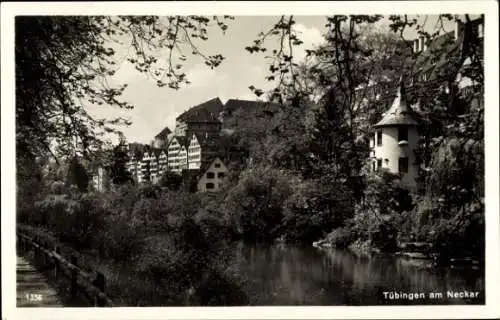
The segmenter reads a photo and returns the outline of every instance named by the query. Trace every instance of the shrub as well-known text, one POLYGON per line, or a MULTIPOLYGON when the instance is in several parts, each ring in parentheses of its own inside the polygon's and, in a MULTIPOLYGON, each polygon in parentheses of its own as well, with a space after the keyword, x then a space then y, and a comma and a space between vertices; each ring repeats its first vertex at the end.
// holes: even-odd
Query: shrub
POLYGON ((335 229, 327 235, 326 239, 327 243, 331 244, 333 246, 331 247, 342 248, 346 248, 356 239, 356 235, 354 231, 347 227, 341 227, 335 229))
POLYGON ((138 259, 138 256, 142 253, 142 249, 144 244, 144 235, 130 225, 130 220, 126 217, 114 215, 106 216, 104 227, 99 236, 99 243, 97 247, 100 256, 104 258, 111 258, 118 262, 132 262, 138 259))
POLYGON ((279 226, 283 216, 282 209, 283 203, 291 193, 291 188, 289 184, 289 179, 285 174, 278 170, 271 168, 251 168, 242 172, 238 184, 228 192, 223 211, 230 219, 236 230, 246 238, 250 240, 258 240, 269 241, 279 236, 279 226))
POLYGON ((39 201, 35 202, 34 206, 35 212, 32 213, 32 220, 33 224, 41 225, 42 226, 51 227, 60 232, 64 226, 64 222, 62 222, 67 216, 71 206, 77 205, 75 201, 68 199, 66 195, 49 195, 43 199, 39 201))
POLYGON ((60 226, 59 229, 61 240, 71 242, 77 249, 86 248, 95 248, 97 245, 96 237, 102 232, 104 226, 104 219, 109 213, 105 208, 103 203, 104 199, 91 195, 84 195, 77 201, 71 201, 65 216, 64 226, 60 226))
POLYGON ((53 181, 50 185, 50 190, 52 194, 60 195, 64 194, 66 190, 66 186, 64 182, 62 181, 53 181))
POLYGON ((350 216, 352 210, 346 196, 347 192, 342 185, 335 186, 334 181, 326 184, 319 180, 310 180, 308 181, 294 181, 294 192, 284 203, 283 218, 281 222, 281 230, 286 241, 296 241, 309 243, 322 237, 329 231, 338 226, 343 222, 346 216, 350 216))

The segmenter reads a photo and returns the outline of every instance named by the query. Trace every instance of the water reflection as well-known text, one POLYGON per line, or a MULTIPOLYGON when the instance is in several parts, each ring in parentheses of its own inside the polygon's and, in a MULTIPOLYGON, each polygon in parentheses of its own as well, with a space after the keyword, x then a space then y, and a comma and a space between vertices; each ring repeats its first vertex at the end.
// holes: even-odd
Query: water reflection
POLYGON ((238 243, 235 247, 233 270, 244 282, 244 287, 252 305, 366 305, 389 304, 484 304, 484 283, 483 272, 473 270, 439 269, 426 269, 428 262, 401 258, 376 256, 372 258, 358 257, 346 251, 334 250, 321 250, 314 248, 277 245, 259 246, 238 243), (383 292, 412 293, 424 293, 427 298, 416 300, 384 298, 383 292), (480 291, 479 299, 447 298, 447 290, 457 291, 480 291), (428 299, 431 292, 443 293, 443 297, 439 299, 428 299))

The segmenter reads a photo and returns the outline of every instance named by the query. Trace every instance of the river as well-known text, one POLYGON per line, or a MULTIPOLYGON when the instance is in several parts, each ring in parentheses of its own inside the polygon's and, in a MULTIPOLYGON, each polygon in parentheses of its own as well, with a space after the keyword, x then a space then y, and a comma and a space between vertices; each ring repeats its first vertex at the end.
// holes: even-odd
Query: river
POLYGON ((277 244, 273 245, 251 245, 239 243, 234 246, 234 257, 231 270, 244 282, 243 287, 252 305, 321 305, 325 306, 338 305, 431 304, 484 304, 484 272, 468 268, 458 269, 454 268, 430 269, 424 267, 430 262, 390 256, 358 257, 349 252, 331 249, 326 250, 312 247, 301 247, 277 244), (467 298, 463 292, 479 292, 478 298, 467 298), (431 293, 442 293, 441 298, 438 294, 431 299, 431 293))

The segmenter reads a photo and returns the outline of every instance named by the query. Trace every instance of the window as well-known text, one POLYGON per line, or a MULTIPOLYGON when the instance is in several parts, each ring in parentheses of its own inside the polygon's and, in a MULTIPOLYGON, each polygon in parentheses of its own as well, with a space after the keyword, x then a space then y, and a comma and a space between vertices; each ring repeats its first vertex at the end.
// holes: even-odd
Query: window
POLYGON ((213 183, 206 183, 206 189, 214 189, 214 187, 215 187, 213 183))
POLYGON ((225 173, 223 172, 219 172, 217 176, 219 177, 217 178, 224 178, 225 177, 225 173))
POLYGON ((219 163, 215 163, 214 167, 216 168, 220 168, 221 166, 221 164, 219 163))
POLYGON ((377 130, 376 136, 377 146, 381 146, 382 144, 382 132, 380 129, 378 132, 377 130))
POLYGON ((207 172, 207 179, 213 179, 215 176, 214 172, 207 172))
POLYGON ((389 163, 389 159, 386 158, 384 161, 386 166, 388 167, 389 163))
POLYGON ((401 157, 400 156, 398 165, 399 169, 399 172, 402 173, 407 173, 408 171, 408 157, 401 157))
POLYGON ((404 127, 400 128, 398 128, 398 142, 403 141, 408 141, 408 128, 404 127))
POLYGON ((382 168, 382 159, 377 159, 377 167, 378 169, 382 168))
POLYGON ((376 171, 376 162, 374 162, 376 161, 372 162, 372 171, 376 171))

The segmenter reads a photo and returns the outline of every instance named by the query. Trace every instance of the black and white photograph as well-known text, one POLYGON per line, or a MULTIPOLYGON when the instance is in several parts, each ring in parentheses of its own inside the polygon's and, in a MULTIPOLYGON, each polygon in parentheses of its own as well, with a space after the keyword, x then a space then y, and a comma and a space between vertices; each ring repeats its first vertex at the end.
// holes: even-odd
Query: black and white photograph
MULTIPOLYGON (((476 7, 469 5, 459 12, 451 7, 409 11, 405 3, 396 2, 399 12, 378 13, 373 3, 364 10, 289 10, 282 2, 280 11, 241 5, 238 15, 221 5, 216 14, 183 3, 184 12, 127 10, 128 2, 107 4, 116 11, 95 9, 78 14, 70 2, 59 2, 52 14, 47 6, 11 14, 8 40, 2 31, 2 97, 6 92, 13 100, 2 106, 2 124, 10 122, 11 136, 2 135, 2 172, 12 177, 7 188, 2 180, 2 199, 9 198, 14 207, 2 207, 2 278, 15 275, 12 288, 2 290, 18 310, 45 310, 49 319, 51 308, 85 308, 89 310, 130 307, 146 310, 152 307, 376 307, 396 310, 398 306, 489 307, 498 293, 498 270, 489 268, 489 260, 498 269, 498 142, 486 136, 498 137, 498 72, 485 67, 488 59, 499 60, 485 53, 486 38, 498 42, 498 7, 487 1, 476 7), (13 51, 9 61, 4 58, 5 50, 13 51), (485 91, 497 97, 488 101, 485 91)), ((167 10, 171 3, 165 2, 151 6, 167 10)), ((238 317, 255 318, 249 313, 238 317)))

